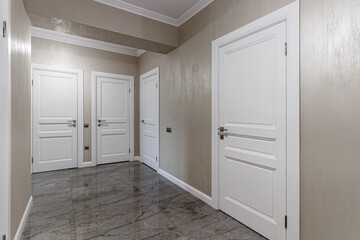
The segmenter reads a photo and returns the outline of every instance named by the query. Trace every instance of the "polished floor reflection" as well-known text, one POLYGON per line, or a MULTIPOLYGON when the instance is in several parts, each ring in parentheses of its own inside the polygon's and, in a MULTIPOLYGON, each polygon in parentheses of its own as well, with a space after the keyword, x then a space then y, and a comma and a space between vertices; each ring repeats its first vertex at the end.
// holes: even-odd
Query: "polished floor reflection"
POLYGON ((151 239, 230 239, 264 240, 259 235, 221 212, 215 210, 200 200, 175 185, 146 166, 137 162, 128 162, 81 169, 75 169, 36 174, 32 178, 34 200, 32 209, 25 227, 22 239, 56 240, 61 239, 71 240, 100 239, 112 240, 151 239))

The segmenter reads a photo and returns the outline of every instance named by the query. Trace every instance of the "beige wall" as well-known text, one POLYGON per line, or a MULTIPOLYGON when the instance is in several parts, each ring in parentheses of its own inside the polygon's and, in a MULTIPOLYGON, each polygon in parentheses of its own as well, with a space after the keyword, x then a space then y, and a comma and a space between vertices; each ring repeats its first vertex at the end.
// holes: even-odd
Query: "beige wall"
MULTIPOLYGON (((91 71, 96 71, 135 76, 136 74, 136 68, 137 58, 130 56, 114 53, 83 47, 32 37, 32 63, 61 67, 67 67, 85 70, 84 71, 84 123, 89 123, 91 125, 91 71)), ((84 145, 90 145, 90 150, 84 150, 84 161, 86 162, 91 161, 91 127, 88 128, 84 128, 84 145)), ((135 141, 138 143, 139 129, 138 126, 135 130, 135 141)), ((139 96, 135 94, 135 103, 138 105, 139 96)), ((137 113, 135 115, 135 121, 139 122, 137 113)), ((135 156, 138 152, 138 149, 136 149, 135 156)), ((136 80, 134 84, 138 84, 136 80)))
POLYGON ((57 18, 70 20, 79 23, 111 31, 120 33, 141 39, 145 39, 151 41, 175 47, 178 46, 178 28, 173 26, 144 17, 90 0, 25 0, 26 9, 30 13, 37 13, 43 15, 57 18))
POLYGON ((11 63, 12 67, 11 72, 11 93, 12 97, 11 112, 12 123, 11 130, 11 210, 11 236, 13 238, 17 230, 31 194, 31 151, 30 147, 31 129, 30 118, 31 114, 30 97, 31 88, 30 83, 30 59, 31 49, 30 24, 21 0, 11 0, 12 8, 11 12, 12 30, 11 32, 12 36, 11 63))
POLYGON ((167 55, 162 55, 148 52, 142 55, 139 60, 139 75, 158 66, 160 67, 160 167, 164 170, 206 194, 211 195, 211 41, 289 3, 294 0, 246 0, 242 1, 236 0, 229 0, 223 1, 217 0, 193 18, 180 27, 180 38, 181 46, 167 55), (173 133, 166 133, 166 127, 173 127, 173 133))
POLYGON ((303 240, 317 240, 321 239, 336 240, 340 239, 349 240, 360 240, 360 186, 360 87, 360 2, 356 0, 301 0, 301 231, 303 240))

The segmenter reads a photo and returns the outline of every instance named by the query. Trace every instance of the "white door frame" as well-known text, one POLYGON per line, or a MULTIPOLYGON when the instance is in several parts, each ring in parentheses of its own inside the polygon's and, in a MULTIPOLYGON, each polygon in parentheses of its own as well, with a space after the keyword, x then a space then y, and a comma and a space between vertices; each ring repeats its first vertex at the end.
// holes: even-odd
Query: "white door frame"
POLYGON ((92 114, 91 123, 91 162, 83 163, 87 166, 97 166, 97 100, 96 102, 97 96, 97 78, 102 77, 115 79, 122 80, 126 80, 130 82, 130 118, 129 122, 130 126, 130 159, 128 160, 133 161, 134 159, 134 77, 132 76, 124 75, 109 73, 93 71, 91 73, 91 116, 92 114))
POLYGON ((3 21, 6 21, 7 26, 6 37, 3 37, 1 30, 0 43, 1 52, 0 59, 0 66, 1 70, 0 83, 0 133, 0 160, 1 164, 0 173, 0 179, 1 189, 3 189, 5 198, 0 200, 0 210, 1 214, 0 219, 0 237, 6 235, 8 240, 10 239, 11 229, 11 215, 10 211, 11 207, 11 21, 11 1, 7 0, 0 0, 0 22, 2 28, 3 21))
MULTIPOLYGON (((160 160, 160 155, 159 157, 160 149, 160 136, 159 131, 160 119, 159 110, 160 106, 159 101, 159 87, 159 67, 145 73, 140 76, 140 119, 142 119, 143 113, 142 111, 143 89, 142 83, 143 79, 149 77, 153 75, 157 75, 157 78, 156 83, 158 87, 156 89, 157 93, 156 94, 157 100, 156 98, 157 107, 157 111, 156 115, 158 116, 157 129, 157 155, 158 159, 156 167, 156 169, 154 170, 158 171, 159 170, 160 160)), ((140 121, 140 160, 143 161, 142 155, 143 153, 143 126, 140 121)))
MULTIPOLYGON (((39 64, 34 64, 33 62, 32 67, 31 76, 33 77, 34 70, 40 70, 58 72, 63 73, 76 74, 78 77, 78 113, 77 120, 78 118, 77 124, 78 144, 77 142, 78 148, 78 156, 77 167, 83 167, 83 69, 77 69, 62 67, 57 67, 39 64)), ((32 137, 31 144, 31 156, 33 153, 33 98, 33 89, 31 89, 31 139, 32 137)), ((30 168, 33 169, 32 163, 30 168)))
POLYGON ((286 21, 287 25, 287 120, 287 214, 288 218, 287 235, 287 240, 299 240, 300 232, 300 152, 300 147, 299 143, 300 137, 300 117, 300 112, 299 97, 300 93, 299 82, 299 1, 294 2, 270 14, 255 21, 220 38, 213 41, 212 46, 212 147, 212 206, 219 210, 219 153, 218 149, 219 143, 218 131, 217 131, 219 119, 218 112, 219 81, 218 76, 219 70, 218 66, 219 62, 219 57, 218 53, 220 48, 225 45, 245 37, 281 22, 286 21))

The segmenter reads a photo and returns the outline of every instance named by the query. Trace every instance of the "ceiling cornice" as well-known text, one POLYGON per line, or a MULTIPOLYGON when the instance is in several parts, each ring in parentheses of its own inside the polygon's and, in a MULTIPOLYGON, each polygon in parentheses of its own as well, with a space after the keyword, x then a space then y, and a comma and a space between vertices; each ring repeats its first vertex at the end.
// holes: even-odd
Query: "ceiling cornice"
POLYGON ((138 49, 125 46, 96 40, 59 32, 32 26, 31 29, 31 35, 34 37, 42 38, 71 44, 86 47, 107 51, 122 54, 138 57, 146 51, 144 50, 138 49))
POLYGON ((177 19, 146 9, 129 3, 121 0, 92 0, 97 2, 129 12, 164 23, 178 27, 180 26, 207 6, 215 0, 201 0, 181 16, 177 19))

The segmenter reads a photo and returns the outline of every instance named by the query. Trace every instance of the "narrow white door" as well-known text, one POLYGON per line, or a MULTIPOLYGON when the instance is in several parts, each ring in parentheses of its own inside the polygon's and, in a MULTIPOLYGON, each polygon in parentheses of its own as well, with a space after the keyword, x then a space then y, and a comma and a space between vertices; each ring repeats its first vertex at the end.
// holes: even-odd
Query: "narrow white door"
POLYGON ((158 155, 159 151, 159 90, 158 86, 159 78, 159 69, 157 68, 140 76, 140 93, 141 97, 140 107, 141 129, 140 128, 141 140, 141 158, 144 163, 149 166, 155 170, 158 170, 159 166, 159 159, 158 155))
POLYGON ((126 161, 130 161, 130 82, 129 77, 124 77, 120 75, 100 75, 96 77, 96 112, 97 120, 96 118, 97 134, 97 164, 102 164, 126 161))
POLYGON ((78 157, 82 158, 82 147, 79 143, 82 138, 79 131, 81 127, 82 121, 82 73, 76 70, 72 71, 42 67, 33 67, 33 76, 33 171, 38 172, 78 167, 77 166, 78 157))
POLYGON ((284 48, 286 40, 286 23, 282 22, 224 46, 219 51, 219 124, 225 129, 219 129, 219 133, 224 139, 219 141, 219 177, 220 209, 261 234, 271 240, 286 240, 285 216, 286 212, 286 58, 284 48))
MULTIPOLYGON (((8 54, 10 47, 10 41, 9 37, 0 36, 0 164, 1 162, 0 172, 0 238, 7 237, 5 238, 10 239, 10 204, 11 200, 10 183, 10 175, 11 167, 10 169, 11 145, 11 80, 8 73, 10 64, 8 54)), ((9 7, 8 9, 9 0, 0 0, 0 22, 1 24, 8 19, 9 7)), ((7 31, 9 31, 10 27, 9 25, 7 31)))

